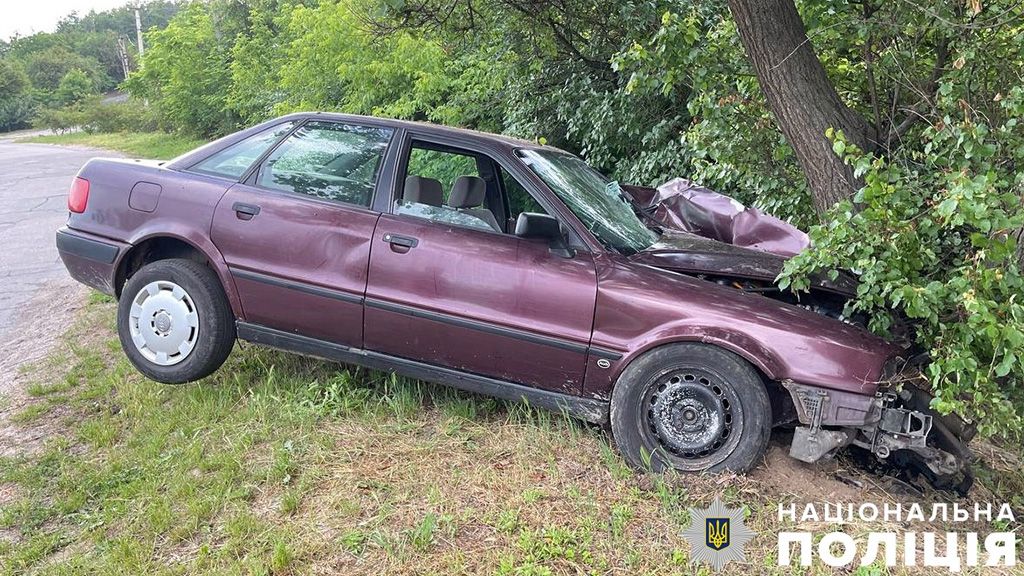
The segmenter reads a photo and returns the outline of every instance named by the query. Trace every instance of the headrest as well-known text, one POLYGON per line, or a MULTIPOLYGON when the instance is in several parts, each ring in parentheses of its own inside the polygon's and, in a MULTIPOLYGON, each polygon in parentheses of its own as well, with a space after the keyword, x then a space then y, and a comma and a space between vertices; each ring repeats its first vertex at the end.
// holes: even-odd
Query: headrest
POLYGON ((448 205, 452 208, 460 209, 463 208, 472 208, 481 206, 484 202, 486 194, 486 185, 483 179, 475 176, 460 176, 455 180, 449 200, 448 205))
POLYGON ((404 201, 439 207, 443 206, 443 196, 442 185, 438 180, 414 175, 410 175, 405 179, 404 194, 404 201))

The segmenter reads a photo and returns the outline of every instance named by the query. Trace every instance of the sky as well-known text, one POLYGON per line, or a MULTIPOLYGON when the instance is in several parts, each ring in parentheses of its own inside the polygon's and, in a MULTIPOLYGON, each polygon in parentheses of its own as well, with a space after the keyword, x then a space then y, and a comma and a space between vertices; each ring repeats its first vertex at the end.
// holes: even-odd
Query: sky
POLYGON ((129 4, 131 0, 0 0, 0 39, 6 40, 16 33, 25 36, 38 32, 52 32, 61 18, 75 11, 85 14, 92 10, 100 11, 129 4))

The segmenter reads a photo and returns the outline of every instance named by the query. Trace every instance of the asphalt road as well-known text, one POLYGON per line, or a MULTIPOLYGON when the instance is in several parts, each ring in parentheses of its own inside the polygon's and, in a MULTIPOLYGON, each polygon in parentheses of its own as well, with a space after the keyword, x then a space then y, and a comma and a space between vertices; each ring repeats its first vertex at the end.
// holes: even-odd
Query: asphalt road
MULTIPOLYGON (((65 278, 66 274, 56 251, 54 233, 67 219, 66 197, 72 178, 87 160, 98 155, 113 155, 104 151, 33 144, 20 144, 0 135, 0 345, 13 338, 20 312, 48 283, 65 278)), ((55 329, 62 330, 61 319, 54 318, 55 329)))

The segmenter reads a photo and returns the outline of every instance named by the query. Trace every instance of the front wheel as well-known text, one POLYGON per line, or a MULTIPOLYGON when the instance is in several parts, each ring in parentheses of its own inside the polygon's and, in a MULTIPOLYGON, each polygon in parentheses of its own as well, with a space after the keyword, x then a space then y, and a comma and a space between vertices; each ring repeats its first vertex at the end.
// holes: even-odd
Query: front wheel
POLYGON ((762 379, 756 370, 740 357, 719 348, 695 343, 681 343, 662 347, 648 352, 630 364, 623 372, 613 390, 610 415, 614 439, 625 459, 636 468, 650 468, 657 472, 674 469, 686 472, 723 471, 746 472, 761 460, 766 450, 771 428, 771 407, 762 379))
POLYGON ((219 368, 232 349, 235 339, 234 317, 216 274, 204 264, 184 259, 168 259, 150 263, 134 274, 125 285, 119 302, 117 324, 120 341, 127 356, 137 369, 152 380, 170 384, 185 383, 203 378, 219 368))

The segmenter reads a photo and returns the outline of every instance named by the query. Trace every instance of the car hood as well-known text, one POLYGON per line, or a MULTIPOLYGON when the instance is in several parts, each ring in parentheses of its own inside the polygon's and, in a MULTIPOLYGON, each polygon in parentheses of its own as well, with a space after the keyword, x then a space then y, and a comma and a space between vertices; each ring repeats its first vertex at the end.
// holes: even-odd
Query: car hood
MULTIPOLYGON (((630 257, 631 261, 667 270, 692 274, 702 274, 759 280, 773 282, 781 272, 786 258, 768 253, 744 248, 683 231, 667 230, 653 246, 630 257)), ((847 296, 853 296, 856 292, 857 283, 849 274, 841 273, 835 281, 823 276, 812 277, 812 284, 815 288, 847 296)))
POLYGON ((636 186, 621 186, 622 191, 631 198, 639 209, 663 228, 687 232, 736 246, 747 248, 788 258, 800 253, 810 246, 810 239, 806 233, 788 222, 764 213, 752 207, 745 206, 733 198, 713 191, 681 178, 676 178, 663 184, 656 189, 636 186))

